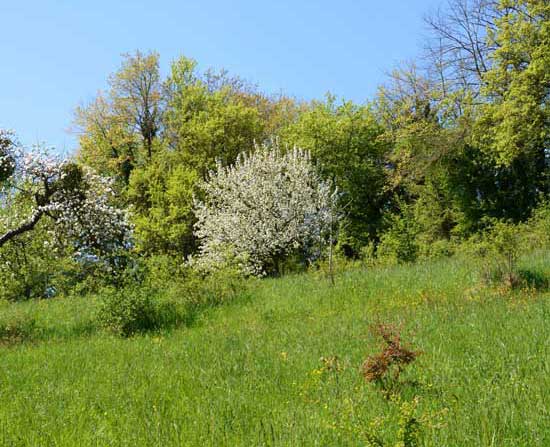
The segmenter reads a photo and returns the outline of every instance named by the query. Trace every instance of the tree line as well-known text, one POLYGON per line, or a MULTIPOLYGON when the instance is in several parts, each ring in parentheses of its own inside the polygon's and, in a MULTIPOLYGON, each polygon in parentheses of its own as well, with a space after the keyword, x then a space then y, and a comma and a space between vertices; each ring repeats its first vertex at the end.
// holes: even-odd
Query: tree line
MULTIPOLYGON (((352 259, 369 253, 398 262, 409 262, 421 257, 452 253, 454 246, 500 221, 524 222, 549 194, 550 108, 550 6, 546 0, 450 0, 447 5, 425 19, 430 31, 424 50, 415 61, 395 68, 373 98, 361 104, 327 94, 324 99, 307 102, 290 96, 267 94, 254 85, 223 70, 200 71, 195 60, 183 56, 172 62, 167 76, 161 76, 158 53, 138 51, 124 55, 120 68, 108 78, 108 90, 75 110, 75 125, 79 133, 76 161, 113 180, 119 207, 130 210, 133 229, 133 253, 140 257, 165 256, 182 260, 199 252, 196 225, 195 201, 203 194, 200 185, 218 165, 233 166, 240 154, 271 140, 286 152, 298 148, 307 151, 322 177, 338 188, 341 214, 336 251, 352 259)), ((31 238, 39 245, 36 231, 31 238)), ((32 259, 44 259, 39 252, 32 259)))

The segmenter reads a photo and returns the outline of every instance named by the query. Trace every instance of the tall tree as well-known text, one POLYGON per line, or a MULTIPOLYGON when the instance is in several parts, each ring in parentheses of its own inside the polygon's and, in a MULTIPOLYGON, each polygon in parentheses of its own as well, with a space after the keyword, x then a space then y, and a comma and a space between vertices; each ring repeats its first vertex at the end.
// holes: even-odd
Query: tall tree
MULTIPOLYGON (((31 151, 24 151, 11 143, 11 147, 3 143, 3 150, 8 156, 0 158, 0 172, 5 172, 8 165, 11 173, 0 186, 0 203, 2 210, 0 217, 0 249, 6 244, 26 233, 33 231, 40 221, 47 220, 51 223, 52 232, 58 235, 57 240, 66 241, 75 249, 93 250, 97 253, 108 251, 116 245, 123 245, 130 230, 125 212, 114 205, 114 197, 109 180, 101 177, 89 170, 69 160, 64 160, 44 149, 35 148, 31 151)), ((4 140, 5 132, 0 131, 0 141, 4 140)))
POLYGON ((334 96, 328 95, 325 102, 314 101, 307 110, 303 111, 294 122, 281 131, 282 140, 290 145, 295 145, 310 151, 315 162, 319 164, 322 174, 333 181, 342 192, 342 205, 345 206, 347 216, 344 223, 344 230, 341 234, 340 243, 346 253, 350 255, 357 254, 359 248, 367 243, 369 239, 375 237, 380 227, 380 220, 387 197, 384 187, 386 181, 385 162, 387 145, 379 139, 382 130, 369 106, 361 106, 348 101, 338 102, 334 96))
POLYGON ((126 119, 129 126, 134 128, 141 136, 148 160, 152 159, 153 143, 160 130, 161 106, 161 83, 159 69, 159 53, 152 52, 147 54, 137 51, 133 54, 125 54, 121 68, 109 78, 113 108, 116 114, 126 119))
POLYGON ((230 78, 224 73, 215 76, 212 71, 202 75, 196 70, 196 61, 183 57, 172 64, 171 72, 165 83, 166 100, 167 104, 164 119, 167 141, 170 147, 177 152, 185 163, 197 170, 203 175, 214 166, 217 159, 230 165, 245 146, 250 148, 255 140, 264 140, 264 127, 259 110, 250 101, 250 86, 236 78, 230 78))
POLYGON ((502 14, 501 10, 498 6, 498 0, 448 0, 446 6, 425 17, 429 32, 429 36, 427 40, 425 56, 428 62, 428 70, 435 80, 439 82, 442 91, 447 94, 462 88, 471 92, 474 96, 478 95, 483 84, 483 76, 491 67, 491 55, 497 47, 497 43, 487 38, 496 31, 497 21, 502 14))
POLYGON ((162 92, 159 68, 159 54, 152 52, 147 54, 137 51, 132 54, 125 54, 120 69, 109 77, 109 90, 107 94, 99 93, 96 99, 89 104, 77 108, 75 114, 75 123, 80 133, 80 143, 79 154, 83 161, 97 169, 98 171, 116 175, 123 180, 123 185, 128 183, 131 170, 137 165, 143 165, 150 162, 159 138, 162 125, 162 92))
POLYGON ((162 118, 163 124, 163 141, 152 163, 134 170, 131 177, 128 197, 135 210, 136 235, 142 250, 147 253, 177 253, 189 256, 194 250, 196 245, 192 230, 194 222, 192 203, 198 181, 219 163, 232 164, 243 148, 253 147, 254 141, 260 142, 267 138, 266 129, 277 127, 284 118, 283 108, 273 103, 270 99, 256 91, 255 87, 236 77, 231 77, 226 71, 200 73, 194 60, 182 57, 172 64, 170 73, 164 84, 164 94, 166 105, 162 118))
POLYGON ((531 157, 534 163, 540 164, 539 169, 544 169, 548 149, 550 145, 550 4, 544 0, 501 0, 499 8, 504 14, 497 20, 497 29, 492 37, 497 48, 492 55, 493 65, 484 77, 486 85, 483 92, 487 100, 483 108, 479 123, 478 142, 496 159, 499 164, 508 165, 517 157, 524 155, 531 157))

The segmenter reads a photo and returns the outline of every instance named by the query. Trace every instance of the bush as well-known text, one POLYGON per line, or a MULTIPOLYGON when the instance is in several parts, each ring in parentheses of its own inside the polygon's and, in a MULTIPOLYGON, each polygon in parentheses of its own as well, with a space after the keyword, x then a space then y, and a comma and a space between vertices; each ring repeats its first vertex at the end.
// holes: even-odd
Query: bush
POLYGON ((168 284, 178 287, 184 280, 188 270, 182 262, 181 258, 168 255, 154 255, 141 259, 140 263, 141 271, 138 280, 142 280, 146 286, 155 290, 165 290, 168 284))
POLYGON ((63 253, 53 250, 46 234, 42 229, 35 229, 33 234, 26 234, 5 244, 0 250, 0 299, 10 301, 19 301, 37 298, 47 298, 54 295, 65 287, 65 274, 70 266, 70 261, 63 257, 63 253))
POLYGON ((515 287, 520 284, 521 277, 517 265, 522 248, 522 242, 524 235, 524 230, 522 226, 500 221, 496 221, 492 226, 482 237, 478 247, 478 253, 482 256, 483 260, 482 275, 486 282, 493 283, 498 283, 503 284, 509 287, 515 287))
MULTIPOLYGON (((204 275, 190 268, 178 270, 178 276, 170 279, 166 274, 174 268, 173 263, 166 264, 161 261, 156 269, 148 262, 144 278, 139 282, 121 289, 105 289, 102 294, 103 298, 97 316, 98 321, 101 326, 111 332, 121 336, 128 337, 136 333, 167 328, 183 324, 191 324, 198 312, 208 307, 225 303, 244 293, 252 280, 246 280, 234 269, 225 268, 204 275)), ((160 261, 168 259, 161 257, 156 259, 160 261)))
POLYGON ((98 312, 98 318, 100 325, 111 332, 121 336, 128 337, 136 333, 157 329, 161 326, 162 320, 162 306, 157 302, 152 299, 150 290, 142 290, 137 289, 125 289, 118 291, 114 290, 104 293, 104 297, 98 312))
POLYGON ((396 217, 394 223, 390 229, 382 235, 377 252, 378 259, 384 264, 396 264, 412 262, 416 261, 418 256, 418 246, 416 240, 416 233, 409 226, 406 221, 400 217, 396 217))
POLYGON ((550 245, 550 201, 546 200, 541 203, 533 212, 527 226, 529 230, 526 241, 528 244, 529 248, 533 249, 548 248, 550 245))
POLYGON ((363 364, 362 371, 365 380, 376 384, 380 387, 385 395, 389 397, 391 392, 396 389, 398 384, 400 375, 405 367, 415 361, 420 352, 414 351, 402 343, 399 329, 393 325, 387 324, 378 324, 371 328, 373 335, 381 340, 381 351, 368 357, 363 364))

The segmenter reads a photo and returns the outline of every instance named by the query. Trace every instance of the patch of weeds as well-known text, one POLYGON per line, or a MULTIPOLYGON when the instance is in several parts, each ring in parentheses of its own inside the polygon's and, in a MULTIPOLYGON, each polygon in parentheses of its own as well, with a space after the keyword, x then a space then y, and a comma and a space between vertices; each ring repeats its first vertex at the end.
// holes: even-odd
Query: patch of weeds
POLYGON ((7 321, 0 321, 0 345, 5 345, 7 346, 17 344, 31 340, 36 329, 36 324, 33 318, 26 316, 18 316, 7 321))
POLYGON ((433 412, 420 412, 419 405, 421 400, 419 396, 415 396, 412 400, 402 400, 398 397, 394 396, 391 402, 396 405, 398 414, 397 429, 395 433, 393 442, 386 442, 379 433, 382 427, 387 418, 376 418, 362 433, 368 447, 417 447, 421 444, 423 432, 427 429, 440 429, 445 426, 444 419, 447 413, 447 409, 433 412))

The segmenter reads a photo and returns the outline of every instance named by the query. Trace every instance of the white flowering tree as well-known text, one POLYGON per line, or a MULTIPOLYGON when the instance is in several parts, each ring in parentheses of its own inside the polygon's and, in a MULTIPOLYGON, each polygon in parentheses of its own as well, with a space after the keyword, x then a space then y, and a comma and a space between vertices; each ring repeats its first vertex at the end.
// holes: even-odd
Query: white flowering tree
POLYGON ((50 151, 38 147, 24 152, 16 142, 12 132, 0 129, 0 249, 8 242, 34 229, 42 221, 49 220, 48 230, 54 239, 71 247, 76 251, 102 254, 113 250, 127 242, 131 230, 125 211, 114 205, 114 194, 110 180, 97 175, 92 171, 71 161, 62 159, 50 151))
POLYGON ((310 260, 320 255, 323 242, 329 237, 331 227, 337 220, 336 208, 337 192, 330 182, 325 181, 320 177, 308 151, 297 148, 284 152, 275 144, 257 146, 253 153, 240 153, 234 165, 225 167, 220 164, 201 185, 202 200, 195 200, 195 213, 197 220, 194 232, 200 242, 199 257, 192 261, 207 269, 215 267, 227 261, 228 256, 246 273, 260 276, 275 270, 279 261, 292 252, 300 251, 310 260))

